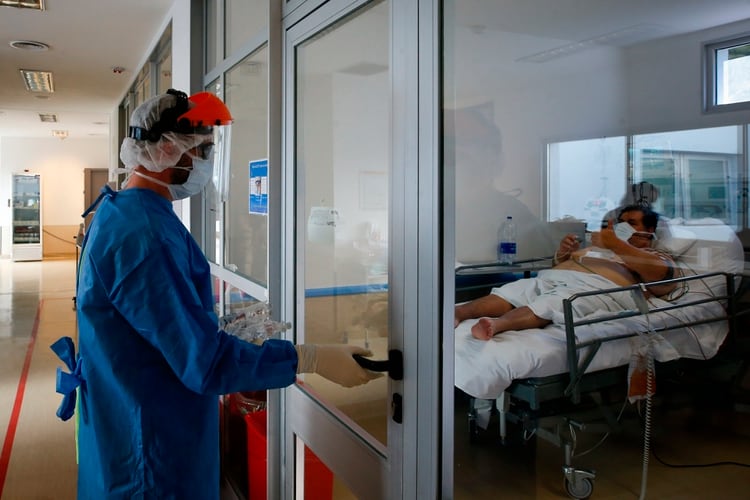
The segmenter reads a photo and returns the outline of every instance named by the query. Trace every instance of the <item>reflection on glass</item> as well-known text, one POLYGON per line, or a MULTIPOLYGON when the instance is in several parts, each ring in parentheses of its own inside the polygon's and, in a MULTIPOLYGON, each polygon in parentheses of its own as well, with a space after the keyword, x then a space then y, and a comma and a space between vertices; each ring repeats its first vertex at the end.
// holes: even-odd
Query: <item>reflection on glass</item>
POLYGON ((303 496, 297 498, 320 500, 328 499, 337 500, 356 500, 357 498, 347 487, 343 481, 339 480, 325 464, 305 444, 298 436, 295 441, 296 455, 295 467, 298 479, 296 483, 298 489, 302 490, 303 496))
MULTIPOLYGON (((727 36, 725 26, 711 26, 703 12, 688 15, 676 4, 659 13, 676 21, 670 33, 657 29, 651 8, 602 11, 597 0, 580 0, 575 11, 556 8, 560 2, 443 0, 444 171, 455 176, 457 260, 492 257, 494 235, 501 218, 525 210, 545 222, 568 215, 587 221, 594 230, 601 216, 624 199, 631 184, 648 180, 660 190, 655 209, 675 219, 690 219, 677 233, 703 256, 702 262, 730 267, 735 259, 720 254, 736 243, 731 227, 745 230, 744 195, 746 126, 735 127, 737 116, 700 113, 699 44, 727 36), (476 234, 467 233, 467 226, 479 228, 476 234)), ((629 404, 625 376, 614 386, 599 377, 614 371, 592 369, 588 381, 600 385, 575 403, 551 386, 568 382, 567 364, 557 364, 553 357, 565 355, 564 348, 550 346, 549 358, 535 341, 557 336, 564 328, 553 325, 542 330, 501 333, 486 343, 457 333, 454 364, 457 389, 454 409, 454 498, 588 498, 586 483, 573 489, 561 466, 568 461, 574 470, 596 469, 593 497, 612 498, 634 495, 692 497, 711 483, 713 496, 743 496, 748 484, 743 470, 695 467, 675 481, 675 469, 652 462, 644 468, 644 404, 629 404), (512 349, 515 340, 527 348, 523 353, 512 349)), ((743 455, 747 441, 732 384, 713 379, 664 377, 657 368, 653 429, 650 451, 671 464, 705 464, 743 455)), ((489 271, 484 282, 470 291, 484 295, 491 290, 484 283, 507 279, 489 271)), ((598 351, 591 364, 611 362, 610 352, 598 351)), ((630 346, 625 346, 623 362, 616 370, 627 372, 630 346)), ((532 241, 519 235, 519 252, 532 241)), ((746 24, 747 9, 735 20, 746 24)), ((701 336, 683 330, 692 341, 701 336)))
POLYGON ((164 93, 172 86, 172 58, 171 51, 168 51, 158 63, 157 68, 159 77, 157 87, 157 94, 164 93))
POLYGON ((156 94, 161 94, 166 92, 172 85, 172 25, 170 23, 163 34, 154 52, 156 60, 155 70, 157 75, 156 84, 156 94))
POLYGON ((554 143, 548 146, 548 170, 549 216, 552 221, 572 216, 586 222, 588 231, 596 231, 600 229, 602 221, 609 211, 620 205, 619 201, 625 192, 626 150, 626 136, 554 143))
POLYGON ((264 47, 237 63, 226 75, 226 102, 233 115, 231 152, 229 162, 225 167, 229 168, 226 220, 227 235, 225 267, 251 279, 262 286, 267 285, 268 197, 268 48, 264 47))
POLYGON ((656 206, 657 211, 668 217, 689 219, 716 218, 738 230, 740 222, 742 209, 739 196, 740 186, 740 164, 742 149, 742 126, 730 126, 634 135, 633 140, 633 161, 635 178, 653 183, 660 190, 656 206))
MULTIPOLYGON (((296 209, 299 236, 298 247, 305 271, 298 283, 305 291, 303 343, 351 343, 372 349, 375 359, 386 359, 388 350, 388 211, 390 108, 389 55, 389 8, 387 2, 376 2, 350 16, 300 46, 297 52, 297 174, 300 205, 296 209)), ((345 389, 312 374, 303 377, 307 386, 327 403, 333 405, 382 442, 386 442, 387 390, 386 377, 357 388, 345 389)))

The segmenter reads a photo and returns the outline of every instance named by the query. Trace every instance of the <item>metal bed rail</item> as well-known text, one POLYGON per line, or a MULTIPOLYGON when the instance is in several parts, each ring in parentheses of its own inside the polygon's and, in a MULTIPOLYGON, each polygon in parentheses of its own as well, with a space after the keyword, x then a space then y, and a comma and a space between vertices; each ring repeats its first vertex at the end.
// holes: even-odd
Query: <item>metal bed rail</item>
POLYGON ((736 280, 743 277, 750 278, 742 273, 713 272, 658 281, 573 294, 568 298, 563 300, 563 309, 565 325, 566 346, 570 380, 564 392, 575 404, 580 401, 579 385, 591 362, 603 343, 650 333, 647 331, 637 331, 579 342, 575 331, 576 327, 620 320, 645 315, 641 311, 631 310, 598 316, 594 318, 575 320, 573 307, 576 300, 586 297, 629 292, 633 294, 642 293, 645 287, 668 284, 678 284, 693 281, 704 281, 710 278, 724 277, 726 284, 726 293, 705 298, 683 301, 677 304, 649 308, 648 314, 668 311, 713 302, 719 303, 725 313, 703 319, 683 322, 672 325, 654 327, 650 331, 657 333, 720 321, 730 321, 730 331, 735 330, 738 304, 735 286, 736 280), (587 352, 581 353, 587 348, 587 352))

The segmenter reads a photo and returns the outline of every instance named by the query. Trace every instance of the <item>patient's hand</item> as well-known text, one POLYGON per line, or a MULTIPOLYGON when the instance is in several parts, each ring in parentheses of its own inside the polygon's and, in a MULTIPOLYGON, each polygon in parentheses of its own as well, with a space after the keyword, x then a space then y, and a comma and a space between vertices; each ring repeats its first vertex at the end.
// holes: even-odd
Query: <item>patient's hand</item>
POLYGON ((580 243, 576 235, 572 233, 569 233, 562 238, 555 254, 555 258, 557 262, 561 262, 567 260, 571 254, 580 248, 580 243))

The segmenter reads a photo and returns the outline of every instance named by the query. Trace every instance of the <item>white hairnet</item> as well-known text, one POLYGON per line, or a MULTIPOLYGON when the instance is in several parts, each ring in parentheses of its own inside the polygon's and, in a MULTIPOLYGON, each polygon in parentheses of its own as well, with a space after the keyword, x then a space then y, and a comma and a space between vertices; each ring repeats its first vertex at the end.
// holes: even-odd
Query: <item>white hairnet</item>
MULTIPOLYGON (((120 157, 127 172, 140 165, 150 171, 159 172, 176 165, 181 156, 187 151, 213 138, 213 134, 183 134, 170 131, 161 134, 160 138, 154 142, 147 140, 138 140, 127 136, 123 141, 120 152, 120 157)), ((164 111, 176 106, 176 96, 169 94, 162 94, 149 99, 136 108, 131 116, 130 126, 150 130, 160 119, 164 111)))

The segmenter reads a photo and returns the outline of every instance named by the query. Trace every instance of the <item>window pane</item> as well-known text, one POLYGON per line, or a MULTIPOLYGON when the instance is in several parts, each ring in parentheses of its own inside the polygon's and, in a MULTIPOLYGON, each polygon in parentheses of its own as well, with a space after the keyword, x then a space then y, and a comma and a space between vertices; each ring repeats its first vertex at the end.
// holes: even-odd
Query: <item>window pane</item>
POLYGON ((594 231, 599 229, 605 215, 620 204, 619 202, 625 193, 626 179, 626 137, 612 137, 550 144, 548 148, 548 160, 549 220, 555 220, 571 216, 577 219, 586 221, 588 230, 594 231))
POLYGON ((732 47, 716 50, 716 78, 717 84, 716 103, 720 105, 750 101, 750 42, 732 47))
POLYGON ((221 37, 222 30, 222 26, 219 24, 222 18, 220 15, 221 3, 219 0, 206 0, 206 14, 205 19, 206 25, 205 29, 206 39, 206 52, 205 56, 206 60, 206 72, 210 71, 216 67, 217 63, 223 60, 223 41, 221 37))
POLYGON ((268 138, 268 49, 264 47, 241 61, 226 74, 226 102, 233 115, 231 154, 226 212, 226 267, 246 277, 263 286, 267 284, 268 198, 267 152, 268 138))
POLYGON ((267 26, 268 22, 268 0, 226 0, 225 24, 226 28, 225 38, 226 48, 225 57, 231 54, 245 43, 254 37, 259 35, 260 30, 267 26))
POLYGON ((706 217, 716 218, 737 229, 741 221, 740 164, 742 151, 741 126, 730 126, 691 130, 637 135, 633 137, 633 161, 635 181, 645 180, 654 184, 659 190, 659 197, 654 205, 656 210, 664 216, 672 218, 698 219, 706 217))
POLYGON ((656 201, 660 209, 657 210, 662 216, 674 218, 677 213, 682 213, 681 204, 681 199, 676 188, 678 182, 675 175, 675 161, 671 158, 666 158, 660 155, 656 156, 648 154, 641 155, 640 167, 641 179, 645 180, 653 184, 658 190, 660 199, 656 201), (680 208, 676 207, 679 203, 680 208))

